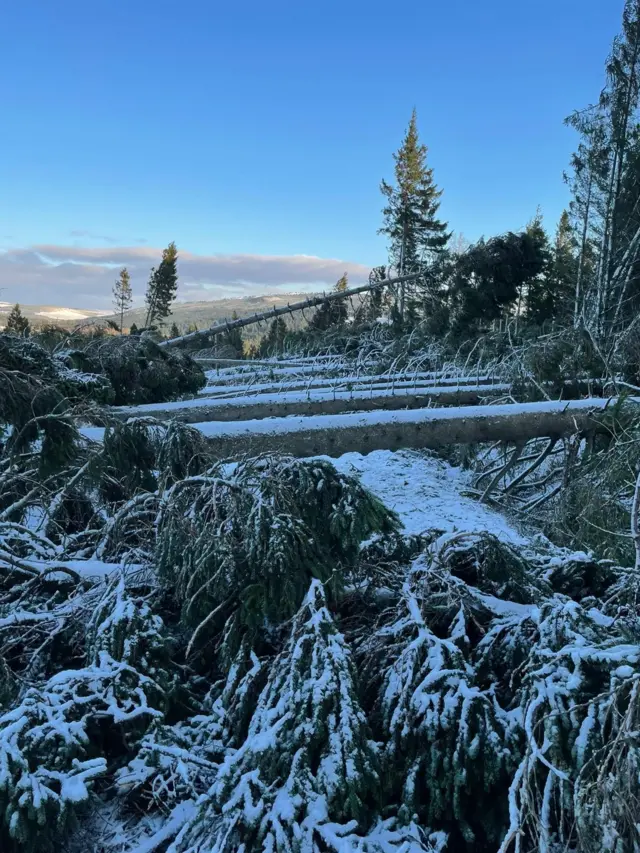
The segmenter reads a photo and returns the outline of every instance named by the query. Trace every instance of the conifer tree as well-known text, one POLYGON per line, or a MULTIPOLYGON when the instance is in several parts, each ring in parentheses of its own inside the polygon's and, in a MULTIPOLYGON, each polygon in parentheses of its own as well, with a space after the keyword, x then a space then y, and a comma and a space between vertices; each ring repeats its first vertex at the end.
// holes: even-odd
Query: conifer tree
POLYGON ((176 323, 174 322, 173 322, 170 329, 170 338, 176 338, 180 336, 180 331, 176 323))
POLYGON ((284 345, 284 341, 287 333, 287 327, 283 317, 275 317, 272 321, 269 327, 268 333, 265 335, 260 343, 259 351, 261 355, 275 355, 281 353, 284 345))
POLYGON ((538 325, 542 325, 546 321, 554 318, 556 302, 550 271, 552 260, 552 254, 547 233, 544 227, 541 212, 538 210, 535 216, 527 226, 526 232, 534 251, 540 256, 540 263, 537 274, 528 279, 523 279, 518 286, 518 297, 516 309, 516 315, 519 322, 524 306, 526 305, 527 318, 538 325))
POLYGON ((548 263, 547 246, 542 234, 536 225, 535 230, 529 229, 519 234, 509 233, 487 240, 481 240, 456 259, 449 282, 449 294, 453 331, 458 336, 468 337, 478 328, 487 328, 492 323, 516 311, 520 295, 529 291, 531 285, 541 274, 548 263))
POLYGON ((176 246, 173 241, 163 252, 162 260, 158 267, 151 270, 146 296, 147 311, 145 326, 150 327, 156 320, 161 322, 171 314, 171 306, 175 298, 177 290, 177 261, 178 255, 176 246))
MULTIPOLYGON (((238 328, 232 328, 227 331, 224 336, 226 345, 234 350, 234 358, 242 359, 244 355, 244 344, 241 330, 238 328)), ((234 310, 232 314, 232 320, 238 320, 238 313, 234 310)))
POLYGON ((221 764, 217 777, 172 850, 177 853, 214 851, 225 853, 238 850, 291 851, 342 851, 358 849, 355 840, 344 840, 358 828, 368 828, 371 803, 375 803, 380 789, 375 749, 370 739, 366 717, 358 701, 356 674, 347 645, 329 612, 322 584, 315 578, 292 624, 289 641, 273 663, 268 680, 258 700, 245 743, 221 764))
POLYGON ((136 323, 132 323, 130 328, 129 331, 129 335, 134 335, 134 336, 139 334, 139 330, 136 323))
POLYGON ((566 209, 562 214, 558 224, 553 251, 552 267, 551 272, 555 296, 555 316, 566 320, 572 317, 575 305, 575 288, 577 273, 576 238, 569 213, 566 209))
POLYGON ((127 268, 123 267, 118 278, 115 283, 113 289, 113 296, 116 313, 120 318, 119 328, 120 334, 123 334, 124 318, 124 314, 131 306, 133 300, 129 274, 127 268))
MULTIPOLYGON (((318 308, 309 325, 312 330, 317 331, 326 331, 332 328, 343 326, 347 320, 348 314, 346 299, 337 299, 333 301, 324 303, 318 308)), ((345 272, 334 287, 334 292, 339 293, 344 292, 348 287, 348 274, 345 272)))
POLYGON ((6 330, 22 336, 28 335, 30 331, 30 325, 28 319, 23 316, 19 304, 16 304, 8 315, 6 326, 6 330))
MULTIPOLYGON (((437 217, 442 191, 437 188, 433 175, 433 169, 426 165, 427 147, 420 143, 417 127, 417 116, 414 108, 404 140, 398 152, 394 154, 395 166, 395 186, 382 180, 381 191, 385 198, 385 206, 383 210, 384 223, 379 232, 388 236, 390 261, 401 275, 416 270, 422 262, 432 260, 445 249, 451 235, 447 230, 447 224, 437 217)), ((400 313, 404 315, 404 285, 401 286, 400 313)))

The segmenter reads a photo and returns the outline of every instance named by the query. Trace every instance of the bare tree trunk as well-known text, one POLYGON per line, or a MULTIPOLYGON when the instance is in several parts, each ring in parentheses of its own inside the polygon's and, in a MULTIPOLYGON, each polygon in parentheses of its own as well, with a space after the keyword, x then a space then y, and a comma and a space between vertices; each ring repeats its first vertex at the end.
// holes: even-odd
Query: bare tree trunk
MULTIPOLYGON (((616 214, 619 199, 621 194, 623 173, 628 136, 636 85, 635 80, 635 71, 640 43, 637 37, 633 46, 633 53, 629 65, 629 78, 625 95, 625 103, 619 137, 617 141, 615 163, 615 190, 611 215, 609 247, 607 261, 608 270, 607 275, 610 291, 614 273, 612 266, 614 262, 614 255, 616 248, 618 223, 616 214)), ((614 295, 609 292, 606 296, 610 298, 614 295)))
POLYGON ((293 416, 331 415, 357 411, 361 412, 418 409, 434 404, 442 406, 476 405, 486 399, 504 395, 511 388, 508 384, 477 389, 446 387, 431 389, 372 389, 361 391, 279 392, 240 398, 201 398, 167 405, 161 403, 119 408, 110 410, 116 417, 123 420, 137 416, 151 416, 161 419, 172 419, 186 423, 199 423, 215 421, 229 422, 293 416))
MULTIPOLYGON (((471 444, 497 441, 520 442, 530 438, 564 436, 606 429, 597 416, 606 409, 609 401, 598 398, 567 403, 559 402, 529 403, 519 405, 422 409, 414 411, 377 412, 293 418, 278 418, 230 423, 213 422, 199 423, 197 427, 212 444, 212 448, 218 458, 235 458, 239 456, 276 452, 302 457, 319 455, 340 456, 348 452, 368 453, 375 450, 396 450, 406 448, 436 448, 458 444, 471 444)), ((89 439, 99 440, 105 431, 95 428, 84 428, 80 431, 89 439)))
POLYGON ((160 341, 159 345, 165 347, 180 347, 198 340, 257 323, 293 312, 319 306, 325 303, 348 298, 354 295, 405 282, 429 274, 423 271, 367 284, 360 286, 311 298, 279 308, 273 308, 250 317, 229 321, 225 321, 209 328, 164 341, 160 341))
MULTIPOLYGON (((404 277, 404 273, 406 250, 407 228, 406 211, 403 215, 403 235, 401 249, 399 269, 399 275, 404 277)), ((405 302, 406 296, 405 287, 405 282, 403 281, 400 286, 400 315, 402 322, 404 322, 405 314, 405 302)))
POLYGON ((590 168, 589 175, 589 180, 581 240, 581 245, 575 289, 574 318, 574 329, 578 326, 578 319, 580 315, 580 302, 585 259, 591 202, 592 189, 593 183, 593 173, 590 168))

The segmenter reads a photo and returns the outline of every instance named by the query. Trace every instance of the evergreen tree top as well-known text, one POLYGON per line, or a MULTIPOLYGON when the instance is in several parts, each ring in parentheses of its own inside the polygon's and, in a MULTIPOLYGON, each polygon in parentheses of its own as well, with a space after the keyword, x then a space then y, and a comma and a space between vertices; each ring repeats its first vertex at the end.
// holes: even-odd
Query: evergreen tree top
POLYGON ((348 274, 346 271, 337 282, 334 288, 336 292, 344 292, 348 287, 348 274))
MULTIPOLYGON (((427 147, 419 141, 416 110, 414 109, 401 148, 394 154, 395 168, 395 174, 398 187, 405 196, 419 188, 426 179, 432 179, 432 170, 426 166, 427 147)), ((438 196, 442 193, 437 191, 438 196)))
POLYGON ((389 252, 392 263, 403 271, 415 269, 427 258, 442 251, 451 237, 446 223, 437 217, 442 192, 436 185, 432 169, 427 164, 427 147, 420 142, 417 126, 417 115, 414 109, 401 148, 393 155, 395 163, 395 187, 382 179, 381 191, 387 201, 383 210, 384 224, 380 231, 390 238, 389 252))

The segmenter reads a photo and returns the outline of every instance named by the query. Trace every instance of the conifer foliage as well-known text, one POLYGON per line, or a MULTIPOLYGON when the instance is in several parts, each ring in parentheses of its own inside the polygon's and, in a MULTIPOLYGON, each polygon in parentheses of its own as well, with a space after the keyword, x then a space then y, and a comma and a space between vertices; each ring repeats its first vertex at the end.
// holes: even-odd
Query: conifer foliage
POLYGON ((147 307, 145 326, 149 327, 159 322, 163 322, 171 313, 171 306, 176 297, 178 280, 177 267, 178 251, 173 241, 163 252, 162 259, 158 267, 151 270, 145 299, 147 307))
POLYGON ((128 269, 124 268, 120 272, 119 278, 116 281, 113 288, 113 296, 116 313, 119 318, 119 328, 120 334, 124 334, 124 313, 131 307, 133 300, 133 296, 128 269))
POLYGON ((427 147, 419 142, 416 111, 414 109, 401 147, 395 155, 395 186, 382 180, 381 191, 387 201, 383 211, 384 223, 380 231, 389 237, 391 257, 400 274, 415 270, 423 260, 429 260, 432 255, 442 251, 450 238, 446 223, 437 218, 442 191, 437 188, 433 176, 433 171, 426 163, 427 147))
MULTIPOLYGON (((445 222, 438 218, 438 213, 442 191, 438 189, 433 176, 433 169, 426 165, 427 147, 419 141, 416 112, 414 109, 401 148, 394 154, 395 166, 395 185, 383 180, 380 188, 385 200, 383 211, 383 225, 379 231, 388 237, 389 260, 400 275, 417 271, 422 265, 433 261, 440 256, 446 247, 451 235, 445 222)), ((398 310, 404 320, 406 304, 406 284, 401 284, 398 310)))
MULTIPOLYGON (((191 426, 135 420, 108 429, 101 446, 79 447, 62 476, 52 475, 17 502, 9 520, 0 508, 0 791, 2 850, 48 851, 100 825, 91 843, 109 853, 160 850, 181 853, 286 851, 300 853, 441 853, 460 850, 551 851, 554 844, 595 852, 611 845, 621 853, 633 853, 637 832, 637 687, 638 679, 637 570, 591 561, 539 542, 521 549, 474 530, 404 537, 394 514, 328 461, 271 456, 232 462, 212 462, 211 450, 191 426), (59 523, 54 536, 23 522, 50 515, 70 497, 85 507, 71 527, 59 523), (84 561, 118 560, 104 578, 78 571, 84 561)), ((2 458, 2 485, 17 472, 2 458)))
POLYGON ((5 329, 8 332, 23 336, 28 335, 30 328, 29 320, 22 314, 19 304, 15 304, 7 318, 5 329))

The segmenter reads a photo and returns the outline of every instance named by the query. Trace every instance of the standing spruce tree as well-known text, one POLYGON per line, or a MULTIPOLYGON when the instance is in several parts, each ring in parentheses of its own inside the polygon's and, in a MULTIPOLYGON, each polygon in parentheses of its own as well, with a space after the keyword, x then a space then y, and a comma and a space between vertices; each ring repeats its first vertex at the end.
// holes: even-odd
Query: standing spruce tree
POLYGON ((539 326, 555 317, 555 296, 551 277, 552 253, 548 236, 543 224, 542 214, 539 209, 535 216, 527 226, 525 233, 529 238, 533 251, 539 258, 538 271, 530 278, 523 278, 518 287, 518 296, 516 308, 516 319, 519 324, 523 306, 526 306, 527 320, 539 326))
POLYGON ((162 322, 171 314, 171 306, 175 298, 177 290, 177 262, 178 254, 176 246, 173 241, 163 252, 162 260, 157 268, 152 268, 148 284, 146 296, 147 312, 145 323, 146 328, 152 325, 157 321, 162 322))
MULTIPOLYGON (((241 330, 238 328, 232 328, 224 333, 224 341, 227 347, 234 351, 233 357, 239 359, 244 358, 244 343, 241 330)), ((232 320, 238 320, 238 313, 234 310, 232 314, 232 320)))
POLYGON ((174 322, 173 322, 170 329, 170 338, 176 338, 180 336, 180 331, 176 323, 174 322))
MULTIPOLYGON (((346 303, 346 299, 337 299, 333 301, 324 303, 319 307, 309 323, 310 329, 314 331, 326 331, 333 328, 338 328, 344 325, 348 316, 348 311, 346 303)), ((338 293, 343 292, 348 289, 348 274, 345 272, 334 287, 334 292, 338 293)))
MULTIPOLYGON (((375 323, 385 312, 390 310, 389 297, 388 289, 379 288, 370 291, 362 296, 360 304, 355 312, 354 321, 354 326, 359 327, 369 325, 375 323)), ((385 266, 379 266, 372 269, 369 276, 369 283, 372 284, 378 281, 384 281, 387 277, 387 270, 385 266)))
MULTIPOLYGON (((427 147, 420 143, 417 128, 417 117, 414 109, 404 140, 399 150, 394 154, 395 166, 395 186, 382 180, 381 191, 385 198, 385 206, 383 210, 384 223, 379 232, 388 236, 389 244, 389 259, 400 275, 417 270, 423 262, 434 260, 446 247, 451 235, 447 228, 447 224, 437 217, 442 191, 438 189, 435 183, 432 170, 426 163, 427 147)), ((404 318, 406 285, 402 284, 400 290, 400 315, 404 318)))
POLYGON ((262 339, 259 346, 259 354, 263 356, 272 355, 278 355, 282 353, 284 345, 284 341, 287 334, 287 327, 286 323, 282 317, 277 317, 272 320, 267 333, 262 339))
POLYGON ((575 293, 578 261, 576 252, 577 242, 569 213, 566 209, 561 216, 557 228, 553 251, 551 274, 554 295, 554 317, 562 321, 571 321, 575 310, 575 293))
POLYGON ((130 281, 130 276, 126 267, 123 267, 118 278, 114 284, 113 291, 113 297, 116 313, 120 318, 119 328, 120 334, 123 334, 124 328, 124 313, 131 307, 133 299, 130 281))
POLYGON ((6 331, 14 333, 21 336, 27 336, 30 332, 30 325, 28 319, 23 316, 19 304, 16 304, 12 309, 8 316, 6 326, 6 331))

